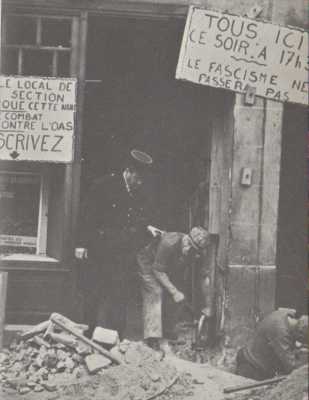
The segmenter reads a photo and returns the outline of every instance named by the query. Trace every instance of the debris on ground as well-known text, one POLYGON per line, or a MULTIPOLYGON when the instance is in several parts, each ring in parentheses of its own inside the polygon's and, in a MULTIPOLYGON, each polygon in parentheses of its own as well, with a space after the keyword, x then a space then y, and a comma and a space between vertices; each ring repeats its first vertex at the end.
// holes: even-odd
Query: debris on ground
POLYGON ((234 372, 236 365, 236 354, 241 346, 232 345, 228 337, 224 337, 216 343, 211 345, 206 345, 199 349, 194 346, 195 338, 194 328, 186 323, 179 323, 177 327, 178 340, 170 343, 173 353, 178 357, 188 361, 202 363, 206 363, 228 372, 234 372))
POLYGON ((191 391, 192 379, 184 374, 178 374, 175 367, 162 359, 162 353, 152 350, 142 342, 118 341, 115 334, 97 329, 95 338, 100 340, 102 345, 106 340, 109 344, 115 340, 117 344, 111 349, 104 350, 112 357, 108 358, 96 350, 98 349, 93 341, 83 337, 82 333, 85 327, 81 327, 71 321, 72 326, 79 331, 79 335, 75 336, 53 323, 56 319, 51 317, 51 321, 42 323, 20 336, 18 340, 12 342, 9 347, 0 351, 0 398, 13 400, 21 398, 27 400, 88 400, 92 399, 107 400, 151 400, 155 398, 159 400, 166 400, 170 398, 182 400, 185 394, 191 391), (164 395, 169 396, 174 390, 173 397, 159 397, 164 395), (113 360, 120 360, 116 364, 113 360))
POLYGON ((293 371, 290 375, 288 375, 285 379, 279 383, 266 387, 259 388, 252 390, 248 390, 242 393, 227 396, 226 400, 308 400, 308 365, 305 365, 293 371))
POLYGON ((285 380, 280 383, 270 391, 264 398, 266 400, 306 400, 308 395, 308 364, 292 372, 285 380))
MULTIPOLYGON (((202 400, 304 400, 307 387, 307 371, 306 366, 296 371, 279 384, 226 396, 223 393, 223 387, 245 383, 246 379, 226 371, 231 359, 225 351, 217 355, 215 351, 208 354, 208 362, 203 364, 186 361, 172 354, 158 352, 148 347, 142 342, 135 342, 127 340, 119 341, 117 333, 99 328, 91 341, 82 334, 87 327, 76 324, 60 315, 52 314, 51 319, 42 323, 21 335, 18 340, 11 342, 9 347, 0 351, 0 400, 183 400, 187 399, 202 400), (63 321, 65 329, 53 322, 63 321), (214 361, 218 365, 225 368, 213 368, 214 361)), ((189 349, 191 340, 173 345, 174 353, 178 349, 189 349)))

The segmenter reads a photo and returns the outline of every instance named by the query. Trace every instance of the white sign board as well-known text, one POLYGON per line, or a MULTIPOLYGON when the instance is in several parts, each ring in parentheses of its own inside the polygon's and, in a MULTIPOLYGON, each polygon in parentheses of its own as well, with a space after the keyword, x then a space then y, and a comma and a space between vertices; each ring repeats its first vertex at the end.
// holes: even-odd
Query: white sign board
POLYGON ((255 88, 257 95, 274 100, 304 104, 308 103, 308 34, 301 30, 279 26, 242 17, 198 8, 191 6, 189 10, 176 74, 176 78, 190 81, 199 84, 231 90, 237 92, 245 92, 248 87, 255 88))
POLYGON ((59 162, 67 163, 73 160, 74 123, 76 102, 76 79, 62 78, 0 76, 0 160, 12 160, 21 161, 25 160, 36 161, 59 162))

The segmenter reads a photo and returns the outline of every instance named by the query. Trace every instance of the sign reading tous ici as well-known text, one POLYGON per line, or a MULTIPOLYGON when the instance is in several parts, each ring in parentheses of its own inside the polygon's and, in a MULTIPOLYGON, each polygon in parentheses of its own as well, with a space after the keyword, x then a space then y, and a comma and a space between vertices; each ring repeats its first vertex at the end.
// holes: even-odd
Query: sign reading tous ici
POLYGON ((0 160, 61 162, 66 163, 73 162, 74 117, 76 102, 76 80, 69 78, 21 77, 5 76, 1 75, 0 80, 0 160))
POLYGON ((217 88, 222 88, 242 93, 247 91, 251 87, 255 89, 256 95, 277 101, 298 103, 307 105, 308 99, 308 36, 306 32, 295 28, 279 26, 242 17, 198 8, 191 5, 188 15, 176 74, 176 78, 190 81, 198 84, 211 86, 217 88))

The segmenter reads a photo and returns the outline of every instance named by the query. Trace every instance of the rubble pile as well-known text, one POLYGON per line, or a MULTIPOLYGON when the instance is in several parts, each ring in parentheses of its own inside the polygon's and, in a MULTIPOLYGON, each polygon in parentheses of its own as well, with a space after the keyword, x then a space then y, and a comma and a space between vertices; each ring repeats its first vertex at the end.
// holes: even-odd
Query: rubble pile
MULTIPOLYGON (((12 342, 8 349, 1 350, 0 357, 0 383, 4 391, 12 392, 13 389, 21 394, 25 394, 31 392, 41 392, 45 391, 52 392, 57 390, 57 385, 59 382, 74 378, 78 379, 89 374, 87 367, 87 357, 91 357, 92 353, 92 349, 82 343, 76 341, 74 337, 61 331, 55 327, 52 334, 48 334, 49 325, 45 323, 45 330, 40 329, 41 324, 32 331, 21 336, 20 340, 12 342)), ((106 359, 110 365, 110 360, 106 359)))
POLYGON ((308 398, 308 365, 304 365, 303 367, 299 368, 291 373, 285 380, 280 383, 270 391, 268 392, 264 398, 266 400, 304 400, 308 398))
MULTIPOLYGON (((91 340, 89 345, 49 321, 36 326, 33 330, 22 335, 18 341, 12 342, 8 349, 3 349, 0 353, 0 399, 14 399, 22 396, 23 399, 52 400, 60 399, 71 400, 75 399, 86 400, 92 399, 105 400, 149 400, 164 393, 175 383, 185 382, 184 378, 179 379, 175 368, 162 359, 162 354, 154 351, 141 342, 119 341, 118 336, 105 330, 97 331, 95 337, 97 341, 91 340), (96 346, 103 346, 101 340, 105 341, 107 357, 92 347, 92 343, 96 346)), ((83 338, 82 332, 85 327, 75 324, 73 329, 83 338)), ((186 382, 182 387, 186 386, 189 391, 191 386, 186 382)))
POLYGON ((251 390, 239 393, 232 394, 226 397, 226 400, 308 400, 308 364, 299 368, 294 371, 289 375, 280 383, 251 390))

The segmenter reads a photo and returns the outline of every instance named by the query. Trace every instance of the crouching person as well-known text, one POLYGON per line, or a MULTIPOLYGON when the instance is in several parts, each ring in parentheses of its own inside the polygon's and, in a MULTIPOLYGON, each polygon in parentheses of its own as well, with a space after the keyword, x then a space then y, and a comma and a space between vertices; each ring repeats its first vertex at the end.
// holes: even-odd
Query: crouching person
MULTIPOLYGON (((145 342, 150 346, 156 349, 164 348, 167 328, 162 321, 162 303, 164 291, 168 293, 175 303, 181 303, 185 298, 184 294, 173 284, 168 274, 171 270, 177 270, 181 273, 184 267, 190 265, 191 257, 197 255, 203 251, 207 246, 209 242, 209 233, 203 227, 193 227, 189 234, 174 232, 161 232, 157 238, 139 253, 137 258, 141 280, 143 307, 143 314, 144 336, 145 342)), ((170 328, 169 333, 173 333, 170 328)), ((172 318, 172 314, 168 317, 172 318)))
POLYGON ((237 374, 251 379, 260 380, 269 379, 277 375, 289 374, 294 369, 299 367, 306 362, 300 357, 296 347, 296 342, 307 343, 308 335, 308 316, 303 316, 300 318, 296 318, 295 311, 286 309, 278 309, 267 316, 258 325, 254 336, 247 346, 239 350, 237 357, 237 374))

